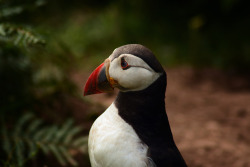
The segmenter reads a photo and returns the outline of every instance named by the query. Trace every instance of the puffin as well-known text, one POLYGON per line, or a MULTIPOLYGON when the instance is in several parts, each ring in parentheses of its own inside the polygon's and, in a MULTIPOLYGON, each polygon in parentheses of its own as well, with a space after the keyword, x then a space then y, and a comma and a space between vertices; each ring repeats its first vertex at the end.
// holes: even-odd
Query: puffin
POLYGON ((165 107, 165 95, 167 83, 167 77, 166 72, 153 53, 145 46, 138 44, 129 44, 116 48, 110 56, 99 66, 92 72, 87 81, 84 88, 84 96, 94 94, 112 92, 115 87, 119 89, 116 99, 94 122, 89 132, 88 147, 90 162, 92 167, 185 167, 187 166, 183 158, 174 141, 165 107))

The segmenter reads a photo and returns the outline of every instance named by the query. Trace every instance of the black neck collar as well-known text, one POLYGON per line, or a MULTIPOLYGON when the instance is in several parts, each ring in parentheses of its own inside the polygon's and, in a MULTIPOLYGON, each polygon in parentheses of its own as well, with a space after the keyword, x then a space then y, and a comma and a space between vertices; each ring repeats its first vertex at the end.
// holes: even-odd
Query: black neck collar
POLYGON ((149 145, 164 141, 169 144, 173 144, 173 139, 169 124, 168 119, 165 108, 165 102, 166 80, 166 73, 164 72, 154 83, 147 88, 141 91, 121 92, 120 91, 115 101, 115 104, 118 109, 119 114, 127 123, 131 125, 138 135, 143 142, 149 145))

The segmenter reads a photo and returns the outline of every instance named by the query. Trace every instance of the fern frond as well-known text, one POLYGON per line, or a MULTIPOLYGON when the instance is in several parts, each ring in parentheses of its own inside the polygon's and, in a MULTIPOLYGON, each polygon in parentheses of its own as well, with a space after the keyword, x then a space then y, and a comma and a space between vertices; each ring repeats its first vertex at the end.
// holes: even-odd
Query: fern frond
POLYGON ((44 136, 41 137, 40 142, 45 143, 47 143, 54 139, 54 137, 58 129, 58 127, 54 126, 53 126, 49 128, 45 128, 45 132, 44 136))
POLYGON ((4 18, 8 18, 8 17, 20 14, 24 11, 36 8, 42 6, 46 4, 46 1, 44 0, 36 0, 35 2, 26 4, 14 5, 10 3, 5 4, 3 1, 0 1, 0 19, 4 18))
POLYGON ((53 125, 49 126, 43 126, 43 121, 34 117, 35 116, 31 114, 27 114, 20 118, 12 132, 7 130, 7 128, 3 126, 2 128, 3 148, 8 158, 4 163, 15 164, 15 166, 22 167, 26 162, 28 160, 35 157, 35 156, 40 150, 46 155, 50 154, 54 155, 58 162, 63 166, 69 164, 73 166, 77 166, 78 164, 74 159, 72 154, 70 150, 77 153, 83 153, 87 150, 83 150, 82 148, 86 148, 87 138, 83 136, 79 136, 79 132, 81 131, 81 128, 73 125, 73 120, 69 120, 65 122, 62 126, 53 125))
POLYGON ((35 133, 35 131, 38 127, 42 125, 42 121, 40 120, 34 120, 29 126, 27 129, 27 132, 25 133, 31 134, 35 133))
POLYGON ((72 158, 72 156, 65 147, 59 146, 59 149, 62 154, 72 166, 77 166, 77 162, 72 158))
POLYGON ((0 26, 0 41, 5 42, 9 42, 17 46, 23 46, 25 47, 33 45, 44 45, 45 43, 45 41, 40 37, 29 30, 29 29, 21 27, 16 25, 5 23, 1 23, 0 26))
MULTIPOLYGON (((2 142, 3 146, 2 144, 3 150, 4 151, 7 153, 10 153, 11 151, 11 145, 8 133, 7 134, 7 129, 3 124, 1 130, 2 134, 1 135, 3 136, 3 140, 2 138, 3 144, 2 142)), ((8 156, 9 158, 9 155, 8 156)))
POLYGON ((23 141, 19 140, 17 140, 16 143, 16 147, 15 147, 16 149, 15 154, 16 152, 16 157, 17 165, 18 167, 22 167, 24 162, 25 162, 24 154, 24 150, 25 150, 23 141))
POLYGON ((21 135, 21 131, 22 131, 24 125, 35 116, 31 115, 33 114, 27 113, 29 114, 26 114, 18 120, 17 125, 16 123, 16 127, 14 131, 14 135, 21 135))
POLYGON ((61 127, 60 131, 59 129, 57 133, 56 133, 54 141, 56 142, 60 142, 62 138, 66 135, 67 135, 67 133, 70 129, 73 124, 73 120, 69 120, 61 127))
POLYGON ((55 156, 62 166, 65 166, 66 165, 66 161, 64 159, 62 155, 59 151, 59 150, 55 145, 51 144, 48 145, 48 146, 50 150, 55 156))
POLYGON ((46 146, 38 142, 38 147, 45 153, 43 154, 47 154, 45 155, 49 154, 50 150, 49 150, 48 146, 46 146))
POLYGON ((19 14, 23 12, 24 8, 21 6, 15 6, 13 7, 7 7, 1 10, 0 11, 0 18, 9 17, 10 16, 19 14))
POLYGON ((74 147, 80 147, 82 145, 87 144, 88 140, 88 137, 83 137, 81 138, 75 139, 72 144, 74 147))
POLYGON ((66 145, 70 143, 71 142, 72 142, 73 137, 77 134, 83 129, 79 127, 73 127, 68 133, 63 142, 65 143, 63 144, 67 144, 66 145))

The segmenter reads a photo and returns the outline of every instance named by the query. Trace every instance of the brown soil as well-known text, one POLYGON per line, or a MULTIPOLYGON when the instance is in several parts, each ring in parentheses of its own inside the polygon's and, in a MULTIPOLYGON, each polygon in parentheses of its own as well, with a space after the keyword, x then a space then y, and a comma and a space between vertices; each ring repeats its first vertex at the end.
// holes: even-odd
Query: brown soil
MULTIPOLYGON (((187 163, 191 167, 250 167, 250 96, 249 83, 245 78, 237 76, 229 75, 213 70, 203 70, 198 72, 186 67, 184 68, 167 69, 168 79, 168 86, 166 96, 166 107, 173 134, 177 145, 187 163)), ((85 97, 95 103, 100 103, 107 107, 114 100, 115 95, 102 94, 85 97)), ((82 89, 88 74, 80 75, 76 74, 73 78, 79 85, 82 89)), ((81 119, 81 114, 76 113, 77 117, 81 119)))

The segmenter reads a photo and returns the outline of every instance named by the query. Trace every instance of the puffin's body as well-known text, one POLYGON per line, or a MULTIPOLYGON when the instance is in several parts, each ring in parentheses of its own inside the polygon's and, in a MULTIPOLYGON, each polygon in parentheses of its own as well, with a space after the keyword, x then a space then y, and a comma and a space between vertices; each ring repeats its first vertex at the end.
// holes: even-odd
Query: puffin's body
POLYGON ((131 44, 117 48, 106 61, 95 70, 91 75, 85 86, 85 95, 110 91, 115 87, 120 89, 116 99, 106 111, 96 120, 91 128, 89 136, 89 154, 92 167, 183 167, 187 166, 174 142, 170 127, 165 109, 166 73, 151 51, 142 45, 135 44, 131 44))

